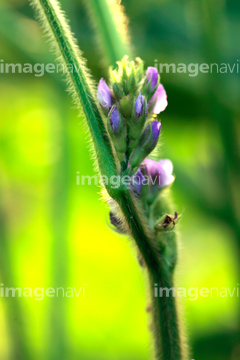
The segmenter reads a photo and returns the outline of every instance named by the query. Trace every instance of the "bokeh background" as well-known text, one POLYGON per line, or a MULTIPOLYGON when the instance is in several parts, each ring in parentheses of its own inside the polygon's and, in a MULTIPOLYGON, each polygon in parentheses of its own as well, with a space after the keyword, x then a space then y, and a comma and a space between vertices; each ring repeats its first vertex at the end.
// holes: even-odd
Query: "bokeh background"
MULTIPOLYGON (((72 287, 85 289, 85 296, 46 298, 39 302, 33 298, 0 298, 0 360, 48 359, 115 360, 146 360, 150 358, 148 320, 145 310, 145 285, 131 245, 126 239, 112 232, 108 225, 108 209, 100 200, 98 186, 76 186, 76 172, 85 175, 95 175, 82 118, 74 108, 59 74, 46 74, 39 78, 32 74, 0 74, 0 275, 1 287, 72 287)), ((239 126, 240 72, 225 74, 200 74, 193 78, 186 74, 162 74, 162 81, 168 93, 169 106, 162 115, 162 158, 170 158, 174 164, 176 178, 172 193, 177 211, 185 213, 181 222, 181 258, 178 270, 178 286, 199 288, 226 287, 232 291, 239 283, 239 126)), ((145 61, 146 66, 154 66, 155 60, 161 63, 239 63, 240 13, 240 1, 197 0, 193 1, 123 0, 129 22, 129 30, 135 54, 145 61)), ((235 296, 219 297, 200 297, 196 300, 184 299, 184 312, 193 360, 240 360, 239 317, 239 298, 235 296)), ((27 0, 0 0, 0 59, 10 63, 54 63, 54 57, 44 40, 27 0)), ((84 2, 80 0, 63 0, 62 4, 70 20, 71 26, 86 57, 93 76, 97 81, 103 76, 107 77, 107 67, 84 2)))

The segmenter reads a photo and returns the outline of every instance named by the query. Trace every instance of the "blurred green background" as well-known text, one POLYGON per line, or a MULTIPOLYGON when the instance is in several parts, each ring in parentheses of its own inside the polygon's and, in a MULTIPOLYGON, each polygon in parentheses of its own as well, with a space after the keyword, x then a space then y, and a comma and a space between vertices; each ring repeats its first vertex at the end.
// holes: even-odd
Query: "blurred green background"
MULTIPOLYGON (((85 289, 85 296, 45 298, 41 301, 22 297, 0 298, 0 360, 19 359, 145 360, 150 358, 150 338, 145 307, 146 289, 131 244, 108 227, 108 208, 101 203, 98 186, 76 186, 76 174, 93 175, 93 164, 83 123, 83 115, 79 116, 65 90, 65 84, 59 74, 46 74, 39 78, 31 74, 6 74, 0 73, 0 280, 3 287, 72 287, 85 289)), ((172 193, 177 212, 185 212, 181 224, 181 258, 177 273, 177 285, 189 288, 213 287, 234 289, 239 282, 239 136, 240 100, 239 72, 225 74, 200 74, 193 78, 186 74, 162 74, 162 81, 168 93, 169 106, 162 115, 162 158, 170 158, 174 164, 176 178, 172 193)), ((239 1, 198 0, 192 1, 124 0, 134 52, 144 60, 146 66, 153 66, 156 60, 160 63, 237 63, 240 52, 239 1)), ((193 360, 240 360, 239 317, 239 296, 200 298, 195 301, 184 299, 184 314, 193 360)), ((54 63, 54 57, 44 39, 27 0, 0 0, 0 58, 6 63, 54 63)), ((97 81, 103 76, 107 77, 107 68, 95 37, 95 33, 84 2, 80 0, 63 0, 62 3, 94 77, 97 81)))

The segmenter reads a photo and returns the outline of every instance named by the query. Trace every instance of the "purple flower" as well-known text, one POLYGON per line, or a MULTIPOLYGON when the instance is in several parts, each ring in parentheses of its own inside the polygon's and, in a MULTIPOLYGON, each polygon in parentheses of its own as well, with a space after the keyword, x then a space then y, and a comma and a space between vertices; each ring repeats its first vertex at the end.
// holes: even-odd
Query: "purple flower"
POLYGON ((144 143, 149 141, 150 132, 150 128, 151 128, 153 139, 151 146, 153 150, 156 144, 160 133, 161 127, 161 123, 159 121, 155 120, 150 123, 150 125, 148 125, 144 131, 143 135, 144 141, 144 143))
POLYGON ((141 190, 144 183, 145 178, 140 169, 133 175, 132 179, 133 191, 139 196, 140 196, 141 190))
POLYGON ((118 129, 120 121, 119 113, 115 105, 114 105, 111 110, 110 117, 110 123, 111 127, 114 132, 115 133, 118 129))
POLYGON ((147 82, 148 84, 151 80, 151 90, 153 90, 156 86, 157 85, 159 76, 158 75, 158 70, 154 67, 148 67, 146 73, 147 78, 147 82))
POLYGON ((153 137, 153 146, 154 148, 156 144, 160 133, 161 128, 161 124, 160 122, 155 120, 156 121, 151 122, 150 127, 151 125, 153 137))
POLYGON ((172 175, 173 169, 173 165, 171 161, 167 159, 158 161, 158 162, 151 159, 145 159, 143 164, 144 168, 145 171, 148 177, 148 183, 151 185, 157 185, 158 188, 163 188, 171 184, 174 180, 174 176, 172 175))
POLYGON ((161 124, 159 121, 155 120, 150 123, 150 125, 148 125, 144 131, 142 138, 143 138, 143 143, 145 143, 149 142, 150 131, 153 131, 152 132, 152 141, 151 146, 152 150, 153 150, 157 142, 160 132, 161 128, 161 124), (151 130, 150 129, 151 127, 151 130))
POLYGON ((152 112, 156 114, 158 114, 163 111, 164 111, 168 104, 167 99, 167 95, 165 90, 162 84, 159 84, 157 89, 153 96, 148 103, 149 105, 154 104, 154 106, 152 112))
POLYGON ((102 107, 106 108, 110 108, 112 105, 112 98, 110 89, 103 78, 101 78, 98 85, 97 96, 98 100, 102 107))
POLYGON ((142 114, 144 103, 144 97, 145 96, 141 95, 141 91, 139 91, 139 94, 135 102, 135 112, 137 117, 140 117, 142 114))

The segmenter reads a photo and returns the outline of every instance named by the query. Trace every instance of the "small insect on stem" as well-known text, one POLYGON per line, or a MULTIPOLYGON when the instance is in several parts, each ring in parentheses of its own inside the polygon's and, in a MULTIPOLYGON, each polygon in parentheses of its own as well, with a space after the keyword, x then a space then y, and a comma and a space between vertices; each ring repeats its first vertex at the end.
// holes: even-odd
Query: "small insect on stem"
POLYGON ((176 211, 174 212, 174 216, 172 216, 168 214, 166 216, 162 224, 161 224, 163 228, 167 228, 171 223, 175 226, 175 220, 177 219, 178 215, 176 211))

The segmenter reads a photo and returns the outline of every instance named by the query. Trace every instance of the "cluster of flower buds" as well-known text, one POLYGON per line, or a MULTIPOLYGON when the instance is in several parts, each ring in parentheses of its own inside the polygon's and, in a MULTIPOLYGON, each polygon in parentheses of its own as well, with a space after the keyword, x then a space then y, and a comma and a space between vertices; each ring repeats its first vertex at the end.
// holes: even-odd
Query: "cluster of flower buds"
POLYGON ((129 168, 129 173, 134 174, 137 170, 145 158, 152 152, 156 145, 160 132, 161 126, 160 122, 153 119, 167 107, 167 97, 163 86, 160 82, 160 77, 156 68, 150 66, 144 74, 143 62, 139 59, 134 62, 129 62, 126 56, 122 61, 118 63, 118 69, 110 72, 110 85, 109 87, 103 79, 101 79, 98 86, 97 97, 100 105, 107 118, 107 128, 118 157, 123 163, 123 167, 129 168))
MULTIPOLYGON (((110 83, 108 86, 103 78, 99 82, 97 93, 98 102, 106 119, 106 126, 118 159, 121 165, 121 176, 126 174, 132 177, 132 185, 134 193, 146 203, 150 207, 161 190, 173 182, 174 178, 172 174, 173 168, 172 164, 170 160, 164 160, 156 161, 147 158, 156 146, 159 138, 161 128, 161 124, 157 118, 157 115, 164 111, 167 105, 167 97, 166 92, 163 86, 160 82, 160 76, 156 67, 149 67, 144 71, 143 62, 138 58, 134 61, 129 62, 127 57, 124 57, 122 61, 118 63, 118 69, 110 71, 110 83)), ((111 223, 113 218, 111 214, 111 223)))

